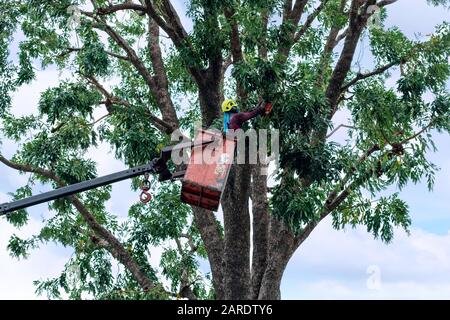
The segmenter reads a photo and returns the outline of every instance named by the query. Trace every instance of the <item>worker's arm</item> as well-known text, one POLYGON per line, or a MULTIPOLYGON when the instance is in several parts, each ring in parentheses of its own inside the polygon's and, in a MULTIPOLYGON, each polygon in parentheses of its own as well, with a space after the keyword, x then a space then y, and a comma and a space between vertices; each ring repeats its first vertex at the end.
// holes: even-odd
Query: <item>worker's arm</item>
POLYGON ((234 115, 232 117, 229 124, 228 128, 234 130, 240 129, 242 127, 243 123, 259 115, 263 115, 266 114, 266 109, 265 107, 266 103, 262 101, 263 102, 260 102, 256 108, 249 112, 241 112, 234 115))

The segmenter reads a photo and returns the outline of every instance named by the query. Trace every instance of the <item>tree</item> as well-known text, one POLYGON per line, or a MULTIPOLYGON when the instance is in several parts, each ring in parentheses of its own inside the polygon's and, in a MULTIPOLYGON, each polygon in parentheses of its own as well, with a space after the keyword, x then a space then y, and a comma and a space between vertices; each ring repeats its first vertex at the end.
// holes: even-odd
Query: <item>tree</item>
MULTIPOLYGON (((429 130, 450 131, 450 97, 445 85, 449 77, 450 25, 445 23, 436 27, 436 32, 425 40, 410 40, 397 28, 383 28, 382 22, 394 0, 220 0, 192 0, 187 3, 187 16, 194 27, 188 32, 171 0, 110 1, 104 0, 0 1, 0 109, 3 136, 18 142, 18 151, 11 160, 0 155, 0 161, 11 169, 30 174, 29 182, 14 193, 14 200, 31 195, 31 186, 39 182, 57 187, 96 177, 96 163, 85 157, 85 151, 101 142, 111 144, 117 158, 129 166, 140 165, 156 156, 161 145, 170 144, 170 134, 178 128, 192 133, 194 121, 199 120, 207 127, 221 117, 220 105, 225 96, 236 96, 243 109, 251 108, 260 99, 272 100, 274 108, 271 118, 252 122, 253 128, 275 128, 280 130, 280 166, 276 173, 276 185, 269 189, 262 165, 233 165, 222 201, 224 221, 223 226, 211 212, 182 204, 179 200, 180 184, 162 183, 154 187, 155 196, 151 206, 132 205, 124 223, 104 207, 112 189, 107 187, 52 202, 48 205, 54 214, 38 234, 29 239, 11 238, 8 247, 14 257, 26 257, 29 251, 50 241, 73 248, 74 254, 58 278, 36 283, 38 292, 57 298, 63 290, 74 299, 87 293, 96 298, 167 298, 179 296, 191 299, 279 299, 283 272, 291 256, 324 218, 332 215, 334 228, 362 224, 376 237, 388 242, 392 239, 394 226, 409 227, 408 206, 395 194, 373 201, 386 187, 427 179, 431 191, 435 167, 426 157, 426 150, 434 147, 429 130), (10 92, 34 79, 34 66, 37 62, 73 72, 73 77, 42 93, 37 114, 15 118, 10 112, 10 92), (355 72, 352 68, 358 43, 363 38, 369 38, 375 66, 373 70, 355 72), (351 123, 341 125, 327 135, 336 112, 346 108, 351 111, 351 123), (148 247, 164 245, 159 273, 150 265, 148 247), (26 38, 20 44, 17 64, 12 61, 8 46, 20 30, 26 38), (342 126, 349 128, 351 138, 346 146, 335 143, 329 138, 342 126), (399 67, 401 74, 395 89, 385 86, 391 70, 399 67), (204 276, 198 271, 198 258, 208 258, 212 274, 204 276), (117 276, 111 269, 112 260, 120 262, 123 267, 117 276), (380 14, 380 25, 370 26, 375 14, 380 14), (78 285, 71 282, 75 269, 81 281, 78 285), (104 109, 105 116, 94 119, 93 113, 104 109), (169 286, 163 286, 162 278, 169 280, 169 286), (434 98, 425 100, 425 92, 434 98), (115 85, 105 83, 113 78, 115 85), (250 198, 253 216, 250 220, 250 198)), ((28 214, 23 210, 6 217, 17 228, 27 223, 28 214)), ((430 5, 447 5, 449 1, 433 0, 430 5)), ((136 178, 131 185, 136 190, 140 182, 136 178)))

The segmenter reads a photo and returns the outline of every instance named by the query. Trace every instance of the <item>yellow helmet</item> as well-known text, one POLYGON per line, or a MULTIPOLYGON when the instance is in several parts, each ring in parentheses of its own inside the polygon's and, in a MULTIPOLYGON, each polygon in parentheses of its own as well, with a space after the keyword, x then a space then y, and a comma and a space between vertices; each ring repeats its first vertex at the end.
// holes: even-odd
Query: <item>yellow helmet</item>
POLYGON ((237 103, 234 100, 230 99, 226 99, 222 104, 222 110, 223 112, 227 112, 231 111, 233 107, 237 107, 237 103))

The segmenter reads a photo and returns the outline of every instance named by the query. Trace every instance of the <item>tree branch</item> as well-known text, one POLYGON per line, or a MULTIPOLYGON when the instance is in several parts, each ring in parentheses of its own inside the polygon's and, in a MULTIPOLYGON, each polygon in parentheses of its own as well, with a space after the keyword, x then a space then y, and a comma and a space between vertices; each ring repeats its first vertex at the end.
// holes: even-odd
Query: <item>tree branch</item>
MULTIPOLYGON (((322 87, 324 79, 325 72, 329 61, 331 57, 333 50, 336 46, 340 40, 337 41, 338 34, 341 29, 338 25, 334 24, 330 29, 320 60, 320 64, 318 72, 318 75, 316 79, 316 84, 315 82, 316 87, 322 87)), ((341 0, 340 4, 339 13, 343 13, 347 0, 341 0)))
POLYGON ((394 3, 398 1, 399 0, 381 0, 383 1, 379 1, 379 2, 375 4, 379 7, 383 7, 394 3))
POLYGON ((304 24, 300 30, 297 33, 294 38, 294 43, 298 42, 299 40, 306 32, 311 26, 313 22, 324 8, 327 3, 330 0, 322 0, 320 4, 307 18, 304 24))
POLYGON ((400 142, 399 144, 402 145, 407 143, 411 141, 419 136, 423 133, 432 128, 434 124, 434 119, 432 119, 428 125, 423 128, 418 132, 400 142))
MULTIPOLYGON (((234 16, 235 13, 233 9, 226 8, 224 12, 226 18, 231 27, 230 32, 231 54, 232 52, 233 63, 238 63, 244 60, 242 51, 238 25, 236 20, 234 16)), ((241 100, 246 100, 247 94, 244 89, 241 83, 237 81, 237 88, 236 88, 238 96, 241 100)))
POLYGON ((171 132, 175 130, 179 127, 179 122, 169 91, 169 83, 166 70, 164 65, 159 39, 159 26, 153 19, 149 18, 148 27, 148 47, 154 73, 155 74, 154 79, 155 86, 153 93, 156 97, 164 122, 170 126, 171 132))
POLYGON ((127 2, 123 3, 114 5, 111 5, 107 7, 102 7, 98 8, 96 12, 99 16, 106 15, 114 13, 118 11, 128 10, 132 10, 142 12, 146 12, 146 7, 139 4, 136 4, 132 2, 127 2))
MULTIPOLYGON (((182 24, 180 19, 176 11, 168 0, 161 0, 164 2, 162 10, 166 17, 166 21, 161 17, 154 6, 150 0, 145 0, 148 15, 164 30, 173 42, 177 49, 181 50, 189 49, 192 53, 194 51, 191 45, 188 40, 188 35, 182 24)), ((204 83, 204 78, 202 69, 198 66, 192 66, 191 64, 187 64, 187 68, 190 73, 199 85, 204 83)))
POLYGON ((329 138, 341 128, 355 129, 355 127, 353 126, 341 124, 339 126, 334 129, 331 133, 326 136, 326 140, 327 139, 329 138))
POLYGON ((224 14, 227 20, 231 27, 230 34, 231 50, 234 63, 237 63, 243 60, 243 56, 242 52, 241 43, 237 22, 234 16, 235 14, 234 10, 230 8, 227 8, 224 10, 224 14))
POLYGON ((291 0, 285 0, 283 12, 283 16, 282 23, 288 22, 287 21, 288 17, 289 18, 291 14, 293 1, 291 0))
POLYGON ((181 41, 185 40, 188 36, 187 32, 182 24, 178 14, 173 6, 170 1, 171 0, 162 0, 163 5, 163 9, 168 17, 171 24, 176 33, 181 41))
POLYGON ((129 59, 138 72, 143 78, 146 82, 152 91, 154 92, 156 88, 155 82, 152 76, 138 56, 134 49, 129 45, 125 39, 121 36, 111 27, 105 23, 103 29, 122 49, 126 52, 129 59))
POLYGON ((191 248, 190 253, 191 254, 197 251, 198 247, 194 244, 192 236, 191 236, 187 234, 181 234, 180 237, 186 238, 190 247, 191 248))
POLYGON ((258 51, 259 57, 263 59, 267 59, 268 54, 267 39, 267 35, 269 19, 269 11, 264 9, 261 13, 261 17, 263 24, 261 32, 261 37, 260 42, 258 47, 258 51))
MULTIPOLYGON (((333 72, 326 91, 326 96, 330 105, 330 117, 332 117, 336 109, 336 105, 340 96, 341 90, 340 90, 350 69, 351 65, 357 45, 368 18, 368 15, 364 12, 360 14, 360 0, 353 0, 351 6, 349 16, 349 25, 348 29, 349 31, 339 58, 333 72)), ((365 4, 373 3, 376 1, 374 0, 370 0, 365 4)))
POLYGON ((105 87, 101 84, 100 83, 95 77, 83 74, 82 75, 83 77, 90 82, 93 86, 97 88, 100 93, 108 99, 110 99, 112 98, 112 94, 107 91, 105 87))
POLYGON ((392 62, 376 69, 371 72, 365 73, 358 73, 356 77, 341 88, 341 92, 344 92, 350 87, 357 83, 358 81, 383 73, 394 66, 399 64, 399 62, 392 62))
POLYGON ((295 26, 296 25, 297 25, 300 20, 302 15, 304 11, 304 9, 308 1, 309 0, 296 0, 296 1, 292 10, 290 13, 289 18, 295 26))
POLYGON ((269 239, 269 204, 267 194, 267 176, 260 174, 264 167, 267 171, 267 168, 261 164, 252 165, 252 188, 251 192, 252 198, 252 211, 253 217, 252 221, 253 227, 253 246, 251 276, 251 299, 257 299, 259 295, 261 287, 261 283, 267 266, 269 239))
POLYGON ((135 51, 124 38, 103 20, 100 20, 97 16, 90 12, 82 11, 80 12, 90 18, 97 22, 93 26, 93 27, 108 34, 113 41, 125 51, 129 60, 143 78, 153 92, 155 91, 155 84, 154 80, 152 76, 143 63, 140 59, 135 51))
POLYGON ((175 31, 158 13, 153 5, 150 0, 146 0, 145 3, 146 3, 147 13, 151 18, 155 20, 160 27, 168 34, 171 39, 176 45, 180 45, 182 41, 175 32, 175 31))
MULTIPOLYGON (((190 286, 194 284, 196 282, 189 282, 189 275, 187 271, 183 265, 183 269, 181 271, 181 280, 179 294, 183 297, 185 297, 191 300, 197 300, 197 298, 190 287, 190 286)), ((176 242, 177 248, 182 258, 182 264, 183 264, 185 260, 189 255, 193 253, 194 252, 189 252, 187 255, 184 251, 181 242, 178 238, 174 238, 175 242, 176 242)))
MULTIPOLYGON (((124 61, 130 61, 128 57, 118 54, 115 53, 110 51, 104 50, 106 54, 124 61)), ((58 55, 58 57, 62 57, 73 52, 77 52, 82 50, 82 48, 67 48, 66 51, 65 51, 58 55)))
MULTIPOLYGON (((346 199, 350 192, 351 186, 349 186, 340 193, 339 192, 347 183, 354 171, 353 168, 339 183, 338 181, 337 187, 331 192, 329 194, 323 206, 324 209, 320 215, 318 220, 314 220, 308 223, 300 234, 296 238, 296 248, 305 240, 306 240, 311 233, 320 222, 330 213, 346 199)), ((362 163, 372 154, 380 149, 378 145, 374 145, 366 151, 358 160, 358 163, 362 163)))
MULTIPOLYGON (((129 102, 119 97, 113 95, 105 89, 105 87, 101 84, 99 82, 95 77, 82 74, 82 76, 98 89, 101 94, 107 99, 101 103, 104 103, 108 112, 111 114, 115 111, 110 106, 114 104, 118 105, 122 105, 129 108, 133 106, 129 102)), ((171 126, 163 120, 159 118, 152 114, 148 108, 146 108, 146 113, 153 125, 161 131, 170 134, 173 130, 171 126)))
POLYGON ((294 39, 297 26, 300 20, 303 13, 308 0, 296 0, 294 7, 286 17, 281 26, 287 26, 286 30, 287 34, 287 38, 290 41, 286 45, 279 47, 278 52, 280 58, 280 62, 283 63, 287 60, 290 51, 294 43, 294 39))
POLYGON ((232 65, 233 65, 233 61, 231 56, 229 56, 225 58, 222 68, 222 75, 224 75, 228 68, 232 65))
MULTIPOLYGON (((104 115, 95 120, 91 123, 88 125, 93 126, 101 121, 105 119, 111 115, 112 114, 108 113, 104 115)), ((105 104, 107 103, 105 102, 104 102, 105 104)))
POLYGON ((347 36, 349 31, 348 29, 349 28, 345 29, 342 33, 337 36, 334 43, 334 47, 347 36))

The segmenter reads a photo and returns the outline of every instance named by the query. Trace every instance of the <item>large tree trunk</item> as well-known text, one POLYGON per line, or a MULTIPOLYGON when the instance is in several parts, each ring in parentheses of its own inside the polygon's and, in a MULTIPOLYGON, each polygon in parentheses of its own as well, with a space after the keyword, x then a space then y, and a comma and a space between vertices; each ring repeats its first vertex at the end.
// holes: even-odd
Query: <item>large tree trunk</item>
POLYGON ((223 197, 222 205, 224 216, 225 237, 224 254, 224 275, 225 299, 250 299, 250 219, 248 206, 250 179, 251 177, 249 165, 240 165, 234 164, 231 170, 223 197))
POLYGON ((202 113, 203 127, 209 127, 215 119, 220 117, 220 103, 223 99, 223 95, 220 86, 220 78, 219 82, 215 82, 204 81, 209 83, 200 85, 199 96, 200 107, 202 113))
POLYGON ((291 231, 284 224, 273 217, 270 217, 270 223, 269 240, 267 264, 261 284, 258 299, 263 300, 272 300, 281 298, 280 289, 281 281, 283 273, 291 257, 297 246, 295 237, 291 231))
POLYGON ((223 257, 224 251, 223 244, 223 240, 220 236, 216 219, 213 212, 193 206, 194 220, 199 230, 207 252, 208 252, 208 257, 211 269, 213 286, 214 287, 216 299, 225 299, 223 265, 223 257))
POLYGON ((256 299, 258 298, 262 281, 267 264, 268 250, 269 215, 268 201, 267 196, 267 176, 261 174, 261 170, 263 167, 259 165, 254 165, 252 172, 252 185, 251 189, 252 193, 253 239, 252 265, 251 292, 251 299, 256 299))

